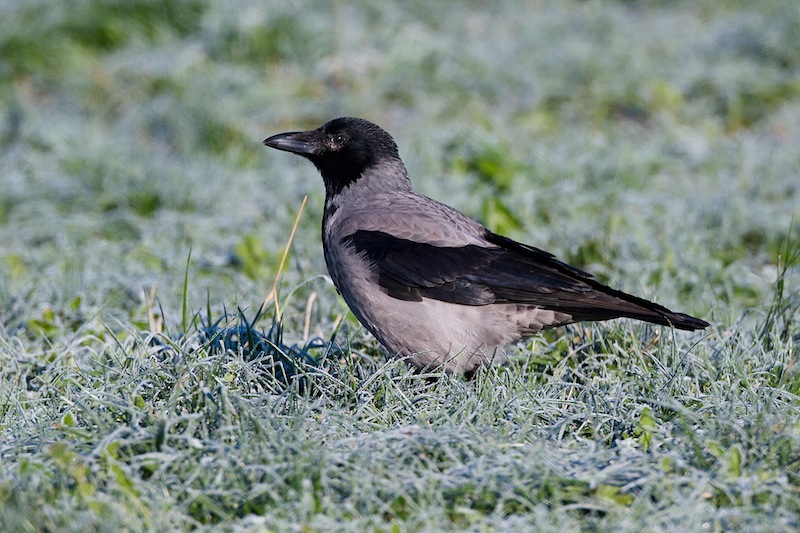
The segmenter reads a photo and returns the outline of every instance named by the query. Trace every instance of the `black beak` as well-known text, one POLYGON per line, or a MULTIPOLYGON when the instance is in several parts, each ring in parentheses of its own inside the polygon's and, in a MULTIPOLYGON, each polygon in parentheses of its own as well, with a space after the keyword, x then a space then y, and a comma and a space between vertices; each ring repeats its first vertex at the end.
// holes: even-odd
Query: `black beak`
POLYGON ((264 140, 262 144, 276 149, 293 153, 304 156, 312 156, 320 150, 320 137, 318 131, 314 130, 313 131, 295 132, 282 133, 270 137, 264 140))

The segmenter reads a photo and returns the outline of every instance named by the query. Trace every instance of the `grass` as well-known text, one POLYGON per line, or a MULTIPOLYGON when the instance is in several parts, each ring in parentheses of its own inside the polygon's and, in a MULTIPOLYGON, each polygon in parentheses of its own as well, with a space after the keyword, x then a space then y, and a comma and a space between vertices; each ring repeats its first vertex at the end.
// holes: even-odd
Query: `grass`
POLYGON ((800 304, 797 221, 800 186, 800 12, 792 1, 745 2, 511 2, 489 8, 478 4, 270 2, 215 3, 83 0, 60 6, 28 0, 0 4, 0 529, 6 531, 168 530, 383 531, 629 530, 793 531, 800 527, 800 375, 797 368, 800 304), (618 287, 712 321, 704 333, 686 334, 626 321, 580 325, 543 334, 515 348, 507 365, 482 370, 472 382, 413 374, 402 361, 389 360, 353 319, 326 277, 319 240, 323 187, 309 164, 259 147, 259 140, 278 131, 314 126, 338 115, 364 116, 383 125, 396 137, 417 189, 458 207, 500 232, 549 250, 618 287), (282 264, 277 296, 282 315, 273 327, 272 305, 260 310, 282 264), (285 264, 284 249, 304 196, 310 197, 285 264))

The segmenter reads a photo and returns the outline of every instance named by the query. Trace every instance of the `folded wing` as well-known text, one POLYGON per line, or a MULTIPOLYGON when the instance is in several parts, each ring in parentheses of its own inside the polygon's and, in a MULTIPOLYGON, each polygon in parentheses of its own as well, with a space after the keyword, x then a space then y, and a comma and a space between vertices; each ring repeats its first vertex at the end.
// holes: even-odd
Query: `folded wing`
POLYGON ((455 304, 475 306, 508 303, 528 305, 561 312, 572 316, 573 321, 600 320, 622 317, 629 317, 687 330, 700 329, 707 326, 706 322, 682 313, 675 313, 662 306, 608 287, 596 281, 593 276, 556 259, 552 254, 484 230, 485 246, 472 244, 455 247, 445 247, 396 237, 381 231, 359 230, 341 240, 352 247, 375 267, 380 285, 391 297, 409 301, 421 301, 425 297, 455 304))

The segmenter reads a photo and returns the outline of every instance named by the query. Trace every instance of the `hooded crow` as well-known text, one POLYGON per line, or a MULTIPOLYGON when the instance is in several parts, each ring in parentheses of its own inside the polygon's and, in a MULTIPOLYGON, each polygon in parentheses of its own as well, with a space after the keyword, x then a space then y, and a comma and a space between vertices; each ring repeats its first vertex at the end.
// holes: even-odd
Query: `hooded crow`
POLYGON ((483 363, 503 361, 502 346, 545 329, 581 321, 595 321, 626 317, 685 330, 698 330, 709 326, 707 322, 601 284, 592 275, 560 261, 546 251, 498 235, 456 209, 412 191, 410 180, 392 136, 376 125, 360 118, 337 118, 314 130, 276 134, 263 141, 266 146, 304 156, 318 168, 324 182, 326 195, 322 225, 324 255, 332 281, 358 320, 393 354, 405 358, 417 368, 439 368, 455 374, 472 373, 483 363))

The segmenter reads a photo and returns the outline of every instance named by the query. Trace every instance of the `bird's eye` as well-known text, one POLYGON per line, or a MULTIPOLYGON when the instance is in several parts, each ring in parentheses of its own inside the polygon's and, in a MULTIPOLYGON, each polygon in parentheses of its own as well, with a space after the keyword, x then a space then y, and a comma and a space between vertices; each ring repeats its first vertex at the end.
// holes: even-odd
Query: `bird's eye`
POLYGON ((345 142, 345 138, 344 134, 338 133, 340 134, 335 134, 332 140, 333 140, 333 145, 337 147, 341 147, 345 142))

